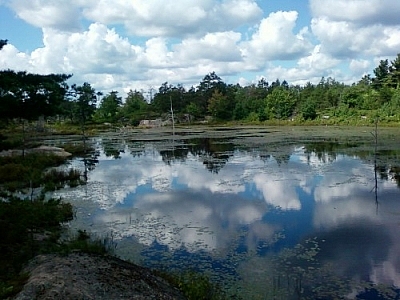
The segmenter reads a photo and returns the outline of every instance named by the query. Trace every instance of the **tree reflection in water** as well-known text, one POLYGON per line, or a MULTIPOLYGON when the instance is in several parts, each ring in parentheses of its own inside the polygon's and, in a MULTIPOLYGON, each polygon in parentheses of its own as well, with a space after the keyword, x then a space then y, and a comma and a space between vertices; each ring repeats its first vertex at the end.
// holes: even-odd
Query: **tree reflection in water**
MULTIPOLYGON (((298 142, 294 140, 283 145, 266 142, 257 146, 242 143, 234 138, 184 138, 177 136, 173 143, 162 139, 152 141, 138 140, 121 143, 110 139, 105 147, 99 140, 99 154, 97 167, 91 171, 84 195, 78 188, 65 191, 63 198, 83 198, 83 203, 91 203, 91 207, 80 207, 92 227, 109 232, 120 239, 120 245, 133 240, 141 245, 140 261, 151 267, 189 268, 194 265, 199 271, 212 273, 215 280, 229 281, 228 289, 241 286, 241 294, 250 299, 268 298, 277 299, 299 298, 326 299, 342 298, 352 292, 365 296, 377 292, 386 293, 387 299, 394 291, 391 286, 397 286, 396 274, 400 274, 396 265, 400 243, 397 237, 396 212, 400 211, 398 203, 399 189, 391 182, 399 176, 395 160, 384 159, 385 149, 380 149, 375 168, 373 147, 366 147, 366 142, 359 144, 332 140, 298 142), (372 189, 378 185, 380 211, 376 213, 372 189), (116 160, 112 150, 123 149, 116 160)), ((127 259, 133 250, 122 252, 127 259)), ((394 150, 388 154, 395 157, 394 150)))

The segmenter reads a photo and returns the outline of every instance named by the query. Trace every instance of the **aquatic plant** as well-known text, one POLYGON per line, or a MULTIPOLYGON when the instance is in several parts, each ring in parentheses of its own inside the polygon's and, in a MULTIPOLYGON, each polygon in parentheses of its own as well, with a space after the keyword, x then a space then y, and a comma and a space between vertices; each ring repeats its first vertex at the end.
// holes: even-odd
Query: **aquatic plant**
POLYGON ((157 275, 165 279, 172 285, 179 289, 188 300, 214 300, 237 299, 241 299, 232 295, 227 295, 220 286, 212 281, 211 278, 204 274, 198 272, 192 271, 188 271, 177 273, 155 271, 157 275))

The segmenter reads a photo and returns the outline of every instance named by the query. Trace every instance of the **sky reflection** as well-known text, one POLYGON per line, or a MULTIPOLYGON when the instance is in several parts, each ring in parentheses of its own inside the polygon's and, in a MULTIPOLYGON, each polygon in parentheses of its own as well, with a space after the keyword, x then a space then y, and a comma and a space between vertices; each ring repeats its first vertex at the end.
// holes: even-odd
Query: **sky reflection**
POLYGON ((133 239, 143 246, 172 253, 185 250, 185 256, 207 253, 207 257, 221 258, 246 253, 246 259, 242 259, 239 266, 243 269, 250 255, 266 256, 270 251, 279 251, 284 247, 292 247, 310 237, 316 237, 324 241, 318 257, 321 261, 334 263, 339 274, 400 286, 400 241, 398 234, 400 215, 400 193, 396 182, 380 178, 378 182, 379 203, 375 203, 374 188, 374 166, 356 157, 309 152, 303 147, 294 147, 285 162, 255 149, 245 150, 230 149, 222 166, 218 165, 218 172, 210 172, 209 163, 215 156, 206 152, 208 162, 205 166, 202 151, 186 151, 185 157, 175 159, 169 155, 168 162, 151 142, 136 146, 133 153, 126 144, 118 159, 109 158, 100 147, 99 163, 89 174, 89 179, 86 186, 62 190, 56 194, 79 204, 85 224, 101 232, 111 232, 116 240, 133 239), (89 210, 83 203, 91 203, 89 210))

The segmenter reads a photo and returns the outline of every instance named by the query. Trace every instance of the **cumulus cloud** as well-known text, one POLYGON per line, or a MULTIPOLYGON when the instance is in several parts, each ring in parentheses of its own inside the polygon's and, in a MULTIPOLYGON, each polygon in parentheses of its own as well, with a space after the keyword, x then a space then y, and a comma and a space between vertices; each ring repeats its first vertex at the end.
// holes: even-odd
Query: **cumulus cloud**
POLYGON ((26 65, 27 67, 27 63, 29 60, 29 55, 19 51, 16 47, 11 44, 7 44, 2 48, 0 58, 0 68, 5 69, 9 68, 12 69, 23 70, 27 70, 26 65))
POLYGON ((313 17, 311 24, 312 31, 321 43, 323 52, 330 54, 336 57, 343 58, 357 59, 363 56, 381 56, 396 55, 400 45, 400 26, 398 17, 400 13, 400 2, 396 0, 385 0, 381 1, 375 0, 368 1, 352 0, 330 0, 326 1, 318 0, 310 0, 310 6, 313 17))
POLYGON ((360 75, 360 77, 364 74, 369 70, 371 66, 371 62, 367 60, 363 59, 352 59, 349 65, 350 70, 355 74, 360 75))
POLYGON ((225 32, 209 33, 199 39, 187 38, 171 46, 166 38, 160 37, 149 38, 143 45, 134 45, 115 31, 100 23, 92 23, 86 31, 69 33, 50 28, 43 28, 43 47, 36 49, 30 53, 19 52, 12 44, 5 46, 0 59, 0 68, 8 68, 39 73, 45 73, 62 72, 74 75, 73 80, 78 83, 89 81, 96 89, 105 90, 110 89, 127 91, 131 89, 144 88, 167 81, 174 83, 184 83, 189 80, 192 85, 195 77, 198 84, 200 78, 213 70, 221 74, 237 72, 242 68, 241 53, 237 45, 241 36, 238 32, 225 32))
POLYGON ((40 28, 50 28, 70 32, 74 32, 81 29, 80 20, 80 13, 78 7, 67 1, 36 0, 29 1, 19 0, 12 0, 9 4, 12 9, 16 12, 17 16, 28 23, 40 28))
POLYGON ((262 11, 255 1, 247 0, 231 0, 223 1, 209 0, 205 1, 185 0, 180 0, 166 3, 161 0, 139 0, 134 2, 128 1, 120 1, 102 0, 98 1, 93 1, 82 10, 85 17, 95 22, 101 22, 107 24, 123 24, 131 35, 148 36, 184 36, 196 34, 204 34, 208 32, 219 31, 223 31, 250 23, 256 22, 262 16, 262 11))
POLYGON ((310 7, 314 16, 318 17, 325 16, 334 21, 344 21, 354 23, 361 25, 381 24, 386 25, 399 25, 400 6, 400 2, 396 0, 370 0, 366 1, 354 0, 310 0, 310 7))
POLYGON ((172 84, 182 84, 186 87, 196 86, 207 73, 214 71, 224 79, 228 78, 235 83, 247 84, 260 77, 269 80, 284 79, 293 84, 317 83, 321 77, 330 77, 349 83, 356 81, 380 61, 376 57, 394 57, 400 48, 400 26, 397 17, 400 5, 397 0, 372 1, 333 1, 309 0, 313 18, 309 24, 303 22, 303 11, 266 11, 262 4, 254 0, 207 0, 203 1, 181 0, 166 3, 160 0, 140 0, 134 1, 112 0, 80 0, 62 1, 38 0, 29 1, 15 0, 5 0, 6 5, 14 11, 17 17, 43 30, 43 47, 22 53, 12 42, 3 49, 0 59, 0 67, 39 73, 63 72, 73 74, 72 82, 79 84, 85 81, 90 82, 96 90, 107 92, 114 90, 124 93, 132 89, 147 90, 151 87, 157 87, 166 81, 172 84))
POLYGON ((239 61, 242 59, 240 50, 237 45, 241 38, 241 33, 230 31, 228 32, 222 32, 208 33, 200 39, 192 38, 185 39, 179 44, 175 48, 176 53, 175 54, 177 59, 186 61, 190 64, 190 61, 196 61, 200 59, 204 59, 212 61, 219 61, 226 62, 239 61))
POLYGON ((388 55, 396 53, 400 46, 400 26, 396 27, 387 27, 380 25, 375 25, 363 27, 359 27, 355 24, 344 21, 334 21, 324 17, 312 19, 311 29, 321 42, 323 51, 337 57, 345 57, 353 58, 362 55, 388 55))
POLYGON ((282 80, 285 80, 295 85, 297 84, 302 85, 309 83, 307 82, 318 83, 322 77, 329 78, 327 77, 336 78, 342 76, 339 69, 341 60, 321 51, 321 45, 317 45, 309 54, 298 59, 296 64, 292 67, 277 66, 271 63, 266 67, 265 72, 269 78, 274 79, 278 78, 282 80))
POLYGON ((261 60, 265 62, 269 60, 277 59, 282 60, 298 58, 307 53, 312 48, 311 44, 305 36, 307 32, 307 29, 302 29, 299 33, 295 34, 293 31, 299 14, 295 11, 284 12, 286 11, 280 11, 278 12, 272 13, 266 18, 261 21, 256 32, 254 33, 249 42, 243 43, 243 51, 248 58, 248 62, 261 60))
MULTIPOLYGON (((18 52, 12 45, 8 45, 4 52, 0 61, 0 67, 21 70, 25 70, 36 73, 61 73, 74 74, 73 80, 79 84, 86 81, 101 89, 115 89, 119 84, 122 88, 129 79, 141 76, 141 67, 146 65, 148 62, 147 56, 158 49, 154 50, 154 46, 150 42, 146 49, 137 46, 131 45, 126 38, 123 38, 112 29, 107 28, 104 24, 94 23, 89 26, 88 30, 81 32, 68 33, 49 28, 43 29, 43 40, 44 46, 36 49, 29 54, 18 52)), ((157 61, 153 58, 152 63, 157 61)), ((154 57, 158 56, 153 54, 154 57)))

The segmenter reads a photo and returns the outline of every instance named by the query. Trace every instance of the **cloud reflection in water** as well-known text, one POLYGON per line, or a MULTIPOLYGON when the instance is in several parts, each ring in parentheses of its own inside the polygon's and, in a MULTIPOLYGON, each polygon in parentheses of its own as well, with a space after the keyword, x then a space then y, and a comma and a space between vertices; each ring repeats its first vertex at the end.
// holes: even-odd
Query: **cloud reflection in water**
POLYGON ((111 231, 117 239, 135 238, 141 245, 152 246, 155 241, 173 251, 184 248, 190 253, 206 252, 220 257, 237 250, 260 253, 260 247, 267 249, 276 241, 276 234, 283 233, 286 237, 285 245, 294 245, 306 237, 316 236, 327 241, 328 248, 321 252, 321 259, 344 267, 337 269, 344 273, 357 275, 379 282, 387 282, 400 286, 400 261, 396 255, 400 250, 400 242, 397 236, 399 216, 389 212, 400 212, 399 191, 394 182, 380 180, 380 205, 378 214, 373 194, 373 166, 354 157, 339 155, 333 157, 306 152, 304 148, 294 148, 288 161, 279 164, 272 156, 265 159, 253 151, 231 151, 229 158, 218 172, 210 172, 203 164, 198 154, 188 153, 185 159, 163 161, 162 155, 150 144, 146 144, 144 151, 139 155, 132 155, 127 148, 117 161, 99 157, 100 162, 89 175, 89 183, 85 186, 58 192, 64 199, 79 197, 98 205, 99 209, 92 218, 98 228, 103 226, 104 232, 111 231), (357 237, 359 243, 350 243, 357 237))

